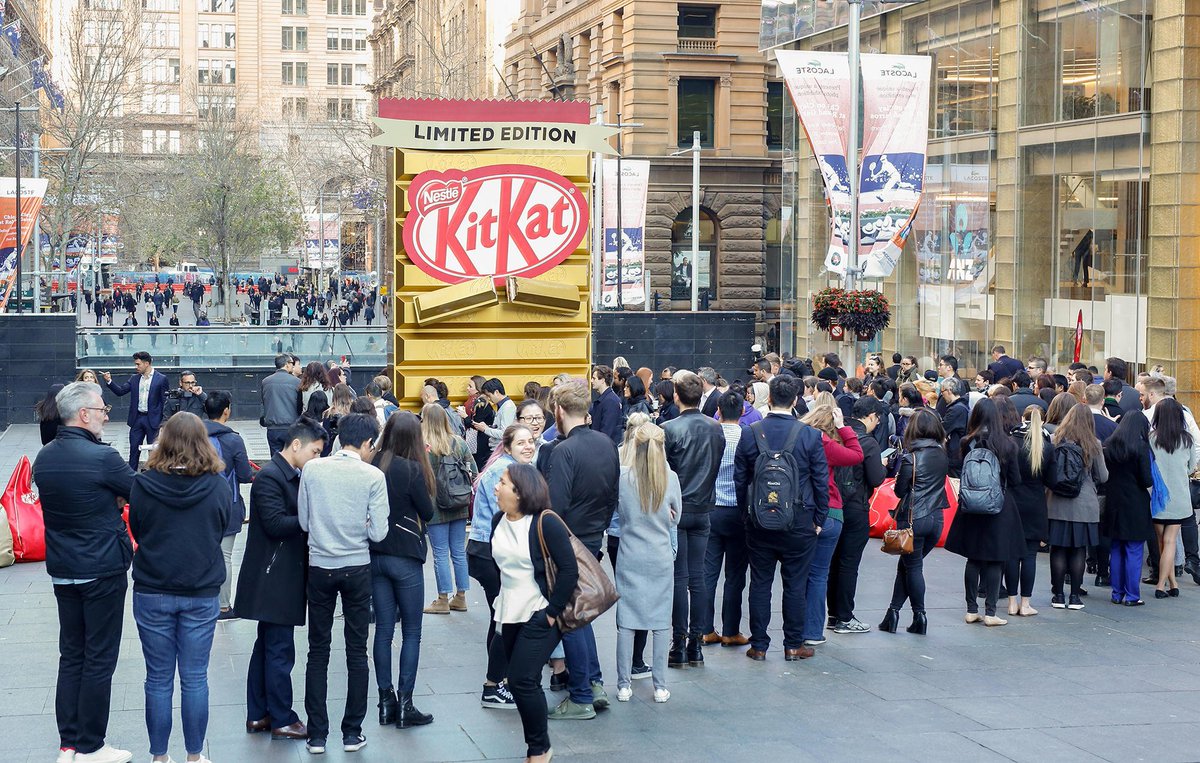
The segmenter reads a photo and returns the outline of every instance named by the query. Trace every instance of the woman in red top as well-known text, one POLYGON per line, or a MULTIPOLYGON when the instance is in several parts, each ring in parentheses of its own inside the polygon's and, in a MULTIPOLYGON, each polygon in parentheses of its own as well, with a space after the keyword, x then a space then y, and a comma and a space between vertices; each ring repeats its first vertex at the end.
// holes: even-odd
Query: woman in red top
POLYGON ((861 464, 864 456, 855 431, 844 423, 843 413, 827 392, 818 396, 814 406, 801 421, 822 431, 822 440, 829 469, 829 512, 828 517, 818 537, 807 584, 807 602, 802 645, 809 647, 825 643, 824 630, 826 626, 826 593, 830 566, 842 529, 843 522, 842 499, 835 480, 835 468, 861 464))

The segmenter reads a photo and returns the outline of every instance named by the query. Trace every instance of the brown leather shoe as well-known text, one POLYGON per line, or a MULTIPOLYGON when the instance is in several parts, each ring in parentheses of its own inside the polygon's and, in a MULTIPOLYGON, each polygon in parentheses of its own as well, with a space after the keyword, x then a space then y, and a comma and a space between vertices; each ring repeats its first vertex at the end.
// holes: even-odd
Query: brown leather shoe
POLYGON ((745 652, 747 657, 755 661, 765 661, 766 657, 766 652, 755 649, 752 647, 745 652))
POLYGON ((749 639, 741 633, 735 634, 737 635, 726 637, 722 637, 721 641, 723 646, 728 647, 735 647, 747 645, 749 644, 749 639))
POLYGON ((711 645, 721 643, 723 643, 723 638, 714 632, 706 633, 702 638, 702 643, 705 645, 711 645))
POLYGON ((304 740, 308 738, 308 731, 306 725, 302 722, 298 721, 286 727, 272 729, 271 736, 272 740, 304 740))
POLYGON ((246 729, 247 733, 257 733, 270 730, 271 726, 270 716, 268 716, 256 721, 246 721, 246 729))
POLYGON ((814 656, 815 652, 812 648, 803 646, 795 649, 785 649, 785 661, 794 661, 806 659, 814 656))

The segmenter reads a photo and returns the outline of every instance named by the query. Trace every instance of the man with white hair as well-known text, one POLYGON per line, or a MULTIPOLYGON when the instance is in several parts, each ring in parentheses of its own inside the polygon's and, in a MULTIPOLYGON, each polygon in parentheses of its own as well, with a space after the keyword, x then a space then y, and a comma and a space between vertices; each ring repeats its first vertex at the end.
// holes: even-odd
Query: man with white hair
POLYGON ((719 400, 721 396, 717 389, 718 375, 713 367, 700 367, 696 373, 700 377, 703 390, 699 407, 702 413, 712 419, 717 412, 719 400))
POLYGON ((60 741, 59 759, 84 763, 126 763, 133 754, 106 744, 112 682, 120 648, 128 572, 133 552, 117 500, 129 496, 135 472, 116 450, 100 441, 111 406, 105 406, 99 384, 77 381, 64 387, 55 398, 63 424, 54 440, 39 451, 33 466, 33 479, 39 491, 45 524, 46 569, 52 580, 60 624, 59 645, 60 653, 55 705, 60 741))

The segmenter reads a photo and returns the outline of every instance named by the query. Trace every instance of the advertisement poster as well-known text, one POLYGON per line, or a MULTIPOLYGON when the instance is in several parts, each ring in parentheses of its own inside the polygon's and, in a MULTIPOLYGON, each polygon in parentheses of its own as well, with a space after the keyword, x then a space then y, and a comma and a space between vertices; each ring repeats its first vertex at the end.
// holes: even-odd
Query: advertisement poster
POLYGON ((862 54, 862 75, 864 125, 861 157, 859 219, 859 263, 866 278, 882 278, 892 274, 911 229, 922 194, 928 138, 928 124, 931 57, 925 56, 862 54))
POLYGON ((618 305, 617 293, 618 269, 617 250, 621 247, 620 279, 622 292, 620 302, 624 305, 642 305, 645 301, 645 261, 644 238, 650 162, 643 160, 621 160, 621 223, 617 225, 617 162, 609 160, 603 163, 604 182, 603 197, 603 227, 604 233, 602 307, 614 310, 618 305))
POLYGON ((990 275, 989 260, 991 250, 989 168, 986 163, 978 164, 935 164, 927 167, 924 180, 924 196, 914 221, 919 282, 925 285, 954 285, 957 303, 966 302, 972 295, 986 292, 990 275))
MULTIPOLYGON (((14 286, 17 262, 16 224, 17 218, 16 193, 16 178, 0 178, 0 290, 2 294, 0 301, 0 311, 5 310, 14 286)), ((21 179, 21 249, 30 241, 41 206, 48 185, 48 179, 21 179)))
POLYGON ((830 245, 825 260, 825 268, 832 273, 844 274, 851 231, 852 201, 850 191, 850 179, 845 160, 849 137, 850 83, 848 57, 843 53, 776 50, 775 54, 805 133, 819 164, 831 217, 830 245))
MULTIPOLYGON (((692 275, 691 255, 689 251, 674 251, 672 259, 672 278, 671 299, 683 301, 691 299, 692 275)), ((707 291, 712 299, 711 266, 711 252, 707 250, 701 250, 698 257, 696 274, 698 292, 702 295, 707 291)))
POLYGON ((304 218, 306 230, 303 255, 305 268, 330 269, 337 267, 340 257, 340 243, 338 213, 327 213, 323 215, 305 213, 304 218))

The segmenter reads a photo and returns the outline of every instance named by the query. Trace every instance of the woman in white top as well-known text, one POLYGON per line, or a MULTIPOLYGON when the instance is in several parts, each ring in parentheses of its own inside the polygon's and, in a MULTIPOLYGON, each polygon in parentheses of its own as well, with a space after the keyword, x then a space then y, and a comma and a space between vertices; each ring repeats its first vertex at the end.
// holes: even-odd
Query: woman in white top
POLYGON ((521 718, 527 747, 527 763, 546 763, 553 758, 547 727, 547 705, 540 685, 542 668, 563 635, 556 621, 576 588, 578 569, 567 527, 550 509, 548 487, 534 466, 514 462, 505 470, 494 491, 500 511, 492 519, 491 552, 501 579, 500 592, 496 599, 494 616, 508 660, 507 682, 521 718), (554 587, 550 589, 542 547, 543 540, 556 571, 554 587))

